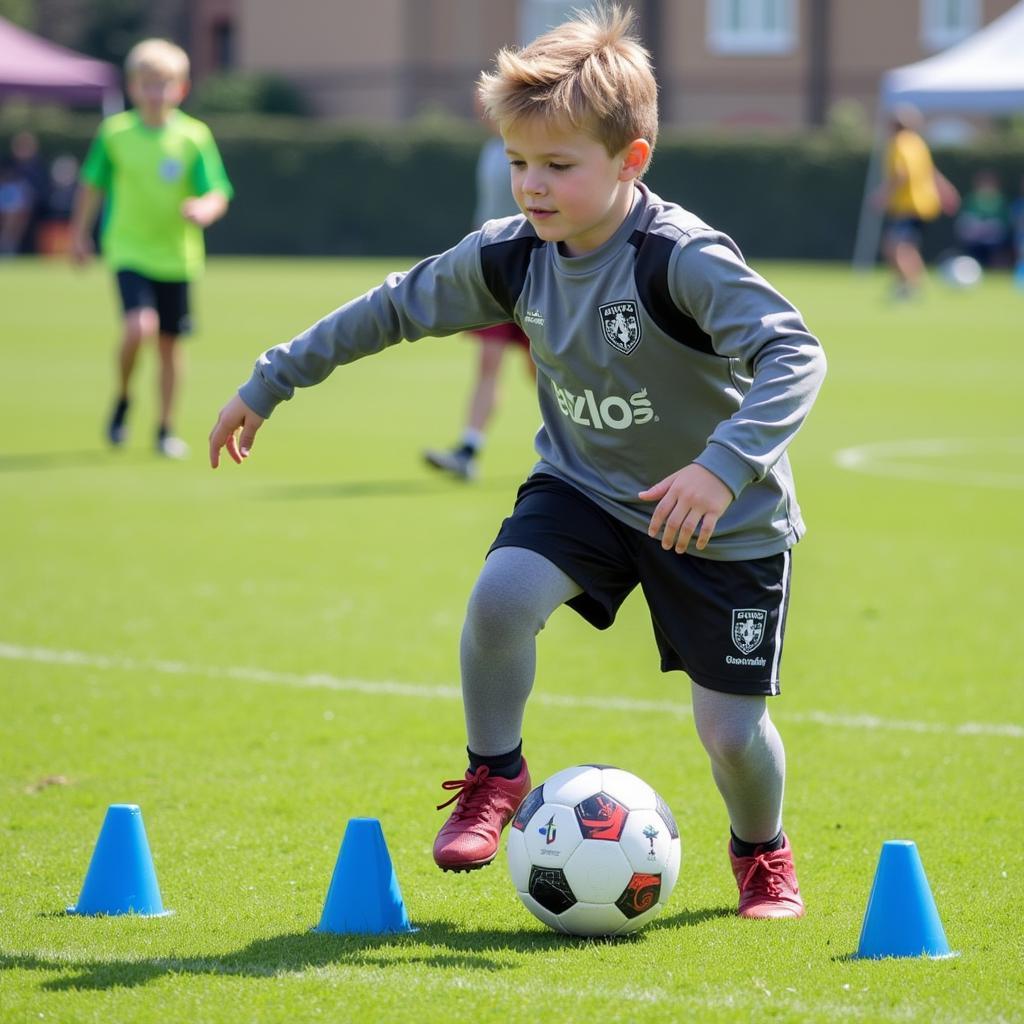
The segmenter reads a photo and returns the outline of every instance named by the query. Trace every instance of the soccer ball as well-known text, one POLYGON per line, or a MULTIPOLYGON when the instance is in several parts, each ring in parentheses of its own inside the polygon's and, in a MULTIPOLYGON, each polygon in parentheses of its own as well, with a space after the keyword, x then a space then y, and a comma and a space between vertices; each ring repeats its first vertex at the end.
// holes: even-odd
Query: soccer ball
POLYGON ((558 772, 528 794, 512 820, 507 847, 510 872, 521 901, 538 919, 555 930, 578 936, 622 935, 640 929, 662 910, 677 880, 681 854, 680 836, 670 809, 652 787, 629 772, 605 765, 582 765, 558 772))
POLYGON ((959 255, 948 258, 940 263, 940 272, 945 282, 955 288, 964 289, 976 286, 982 280, 983 272, 981 265, 974 258, 964 255, 959 255))

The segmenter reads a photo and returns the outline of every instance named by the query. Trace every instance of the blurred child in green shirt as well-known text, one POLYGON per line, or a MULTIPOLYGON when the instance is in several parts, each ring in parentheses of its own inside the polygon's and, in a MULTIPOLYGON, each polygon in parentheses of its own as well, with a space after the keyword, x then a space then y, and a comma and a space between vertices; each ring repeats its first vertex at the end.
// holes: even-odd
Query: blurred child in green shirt
POLYGON ((1003 194, 998 176, 993 171, 985 169, 974 173, 971 190, 966 194, 954 226, 955 235, 964 252, 976 260, 983 268, 1001 264, 1002 258, 1006 255, 1012 239, 1010 206, 1003 194))
POLYGON ((84 262, 92 256, 92 229, 101 206, 106 201, 100 239, 104 258, 116 275, 123 308, 123 326, 118 359, 117 394, 107 428, 108 441, 117 447, 125 442, 131 380, 142 341, 156 335, 158 344, 160 396, 156 451, 171 458, 185 457, 188 446, 173 434, 172 421, 182 369, 182 356, 177 340, 190 330, 188 285, 200 274, 204 263, 203 230, 225 214, 233 191, 209 127, 178 109, 189 89, 189 57, 177 46, 159 38, 137 43, 126 59, 126 89, 135 108, 103 120, 81 170, 81 183, 72 217, 72 253, 76 262, 84 262))

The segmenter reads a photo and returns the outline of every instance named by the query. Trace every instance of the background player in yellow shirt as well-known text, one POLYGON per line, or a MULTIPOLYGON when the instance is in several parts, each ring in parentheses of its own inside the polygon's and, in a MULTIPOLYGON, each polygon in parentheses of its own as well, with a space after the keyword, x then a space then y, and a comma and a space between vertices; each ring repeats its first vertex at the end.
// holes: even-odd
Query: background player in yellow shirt
POLYGON ((123 328, 118 357, 117 396, 107 427, 108 441, 117 447, 125 442, 131 380, 142 341, 156 335, 159 355, 159 418, 156 435, 157 452, 176 459, 187 455, 187 445, 172 433, 172 420, 183 367, 178 338, 190 330, 188 285, 202 270, 205 256, 202 230, 225 214, 233 191, 209 127, 178 109, 189 89, 189 58, 178 46, 161 39, 147 39, 134 46, 126 60, 126 89, 135 108, 103 120, 84 164, 72 219, 72 254, 78 263, 92 256, 92 228, 105 197, 100 249, 116 275, 123 308, 123 328))
POLYGON ((884 178, 876 197, 877 204, 886 210, 888 223, 883 241, 883 252, 896 277, 895 294, 901 298, 909 297, 919 288, 924 275, 924 265, 920 250, 923 225, 937 218, 940 213, 954 214, 959 206, 959 195, 956 189, 935 167, 929 147, 920 133, 924 121, 915 107, 902 106, 893 111, 891 122, 891 138, 885 155, 884 178))

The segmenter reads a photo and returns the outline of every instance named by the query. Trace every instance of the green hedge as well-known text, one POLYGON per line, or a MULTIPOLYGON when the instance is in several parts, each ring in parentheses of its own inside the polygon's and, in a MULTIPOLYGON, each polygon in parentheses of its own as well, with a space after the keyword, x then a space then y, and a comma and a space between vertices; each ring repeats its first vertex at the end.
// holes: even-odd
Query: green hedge
MULTIPOLYGON (((209 119, 237 192, 230 214, 208 232, 209 250, 218 253, 321 255, 411 255, 432 253, 453 244, 469 229, 474 202, 474 166, 482 135, 473 125, 439 117, 401 125, 377 126, 340 125, 286 117, 221 117, 209 119)), ((851 257, 868 157, 868 145, 840 140, 825 133, 784 139, 727 140, 669 134, 660 140, 648 181, 654 191, 685 206, 735 238, 748 257, 845 260, 851 257)), ((49 157, 63 151, 83 156, 97 123, 97 116, 24 108, 0 113, 0 147, 18 127, 32 127, 49 157)), ((996 168, 1007 187, 1014 187, 1024 170, 1024 144, 941 151, 936 159, 954 183, 964 189, 979 166, 996 168)), ((950 243, 950 221, 946 219, 929 233, 928 248, 933 253, 950 243)))
MULTIPOLYGON (((867 142, 853 143, 822 133, 783 140, 715 140, 674 137, 659 143, 648 181, 656 191, 683 204, 734 238, 748 256, 768 258, 848 260, 852 258, 870 152, 867 142)), ((1024 173, 1024 139, 1011 142, 992 142, 967 148, 937 149, 935 161, 962 193, 968 191, 974 172, 987 167, 997 171, 1010 199, 1016 194, 1024 173)), ((925 229, 925 254, 931 257, 953 245, 952 219, 942 217, 925 229)))

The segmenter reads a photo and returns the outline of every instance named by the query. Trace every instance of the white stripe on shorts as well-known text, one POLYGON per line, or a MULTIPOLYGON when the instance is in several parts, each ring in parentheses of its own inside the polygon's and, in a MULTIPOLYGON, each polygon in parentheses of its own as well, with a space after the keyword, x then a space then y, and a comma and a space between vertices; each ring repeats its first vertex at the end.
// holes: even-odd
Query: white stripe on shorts
POLYGON ((791 551, 786 549, 783 553, 784 559, 782 579, 782 590, 776 626, 774 641, 774 652, 770 678, 771 694, 776 696, 779 692, 779 665, 781 656, 783 627, 789 583, 791 551))

